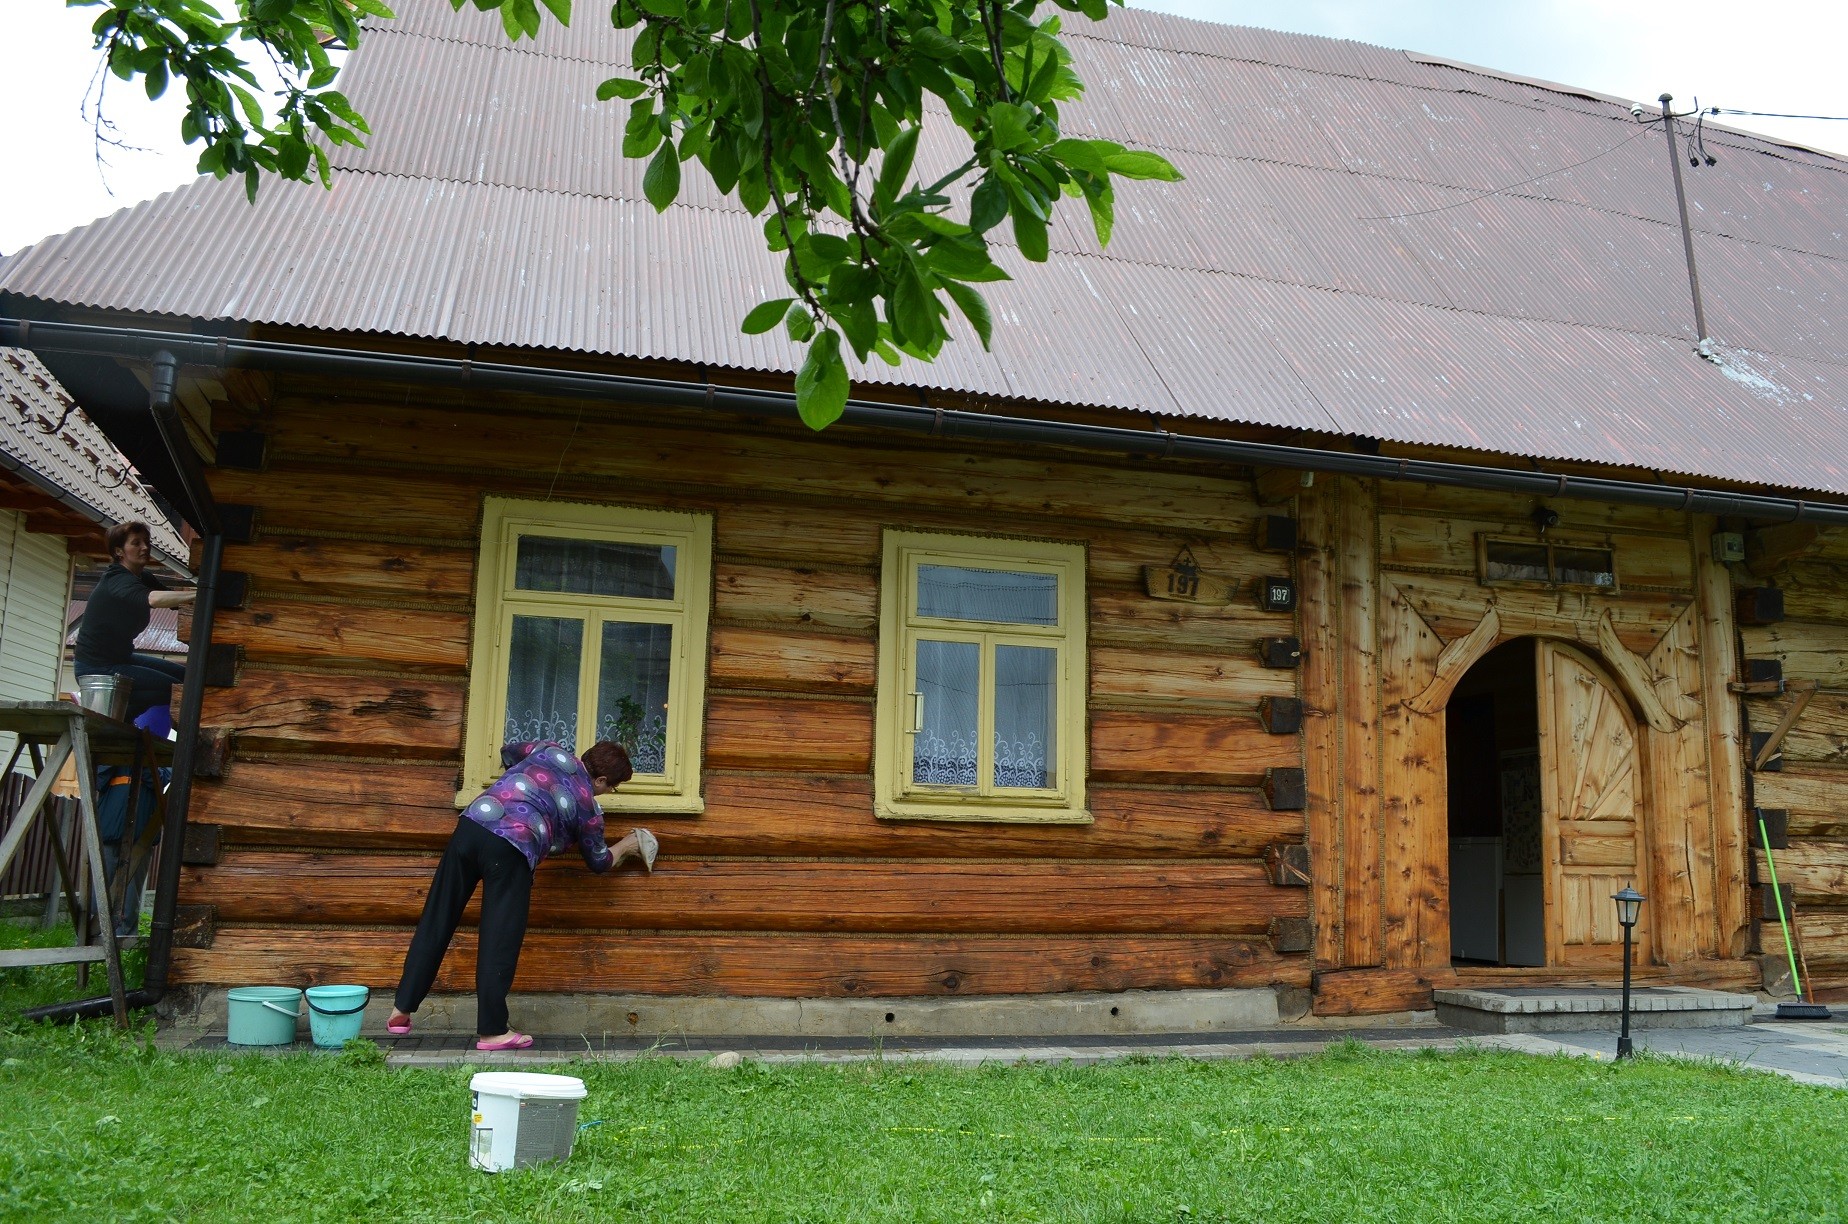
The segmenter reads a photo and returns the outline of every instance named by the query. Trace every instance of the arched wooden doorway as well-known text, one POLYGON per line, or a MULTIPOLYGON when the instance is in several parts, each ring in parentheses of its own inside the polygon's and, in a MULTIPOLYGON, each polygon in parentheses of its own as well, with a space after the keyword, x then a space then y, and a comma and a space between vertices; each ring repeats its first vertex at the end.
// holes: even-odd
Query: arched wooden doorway
MULTIPOLYGON (((1548 965, 1575 966, 1621 965, 1623 935, 1611 897, 1626 884, 1645 884, 1648 878, 1643 810, 1643 753, 1636 720, 1613 680, 1592 658, 1572 645, 1541 639, 1536 647, 1543 852, 1546 869, 1546 945, 1548 965)), ((1634 932, 1639 960, 1649 961, 1648 907, 1634 932)))
MULTIPOLYGON (((1618 684, 1599 661, 1574 645, 1546 638, 1520 637, 1483 653, 1459 681, 1444 710, 1448 778, 1449 896, 1453 964, 1603 969, 1620 965, 1622 934, 1610 896, 1628 882, 1647 888, 1643 730, 1618 684)), ((1650 948, 1647 927, 1638 927, 1638 959, 1647 962, 1650 948)))

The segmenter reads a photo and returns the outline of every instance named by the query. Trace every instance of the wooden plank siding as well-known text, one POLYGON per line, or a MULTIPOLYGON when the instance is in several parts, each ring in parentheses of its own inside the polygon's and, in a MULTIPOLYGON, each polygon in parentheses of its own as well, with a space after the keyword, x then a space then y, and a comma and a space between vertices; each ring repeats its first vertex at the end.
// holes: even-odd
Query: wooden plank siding
MULTIPOLYGON (((1740 626, 1739 637, 1745 659, 1778 661, 1786 681, 1811 681, 1820 685, 1782 739, 1775 768, 1751 774, 1755 804, 1788 811, 1788 848, 1771 850, 1779 881, 1794 893, 1794 922, 1817 996, 1839 1002, 1848 999, 1848 669, 1841 652, 1848 647, 1848 539, 1838 528, 1824 531, 1813 546, 1776 566, 1764 579, 1782 592, 1786 619, 1774 624, 1740 626)), ((1752 696, 1741 701, 1746 732, 1768 733, 1780 724, 1793 696, 1752 696)), ((1755 908, 1751 927, 1770 976, 1787 976, 1784 932, 1775 921, 1765 921, 1755 908)), ((1768 883, 1769 873, 1762 850, 1752 850, 1754 883, 1768 883)))
MULTIPOLYGON (((268 404, 237 410, 268 436, 264 471, 213 470, 216 497, 257 507, 257 537, 226 547, 225 567, 249 575, 247 606, 221 614, 215 640, 242 647, 235 685, 207 690, 203 724, 235 736, 224 777, 197 782, 193 819, 220 827, 226 847, 216 865, 186 868, 181 903, 215 906, 220 930, 210 947, 177 950, 176 981, 394 980, 439 849, 455 826, 481 502, 489 494, 711 513, 715 548, 700 815, 644 816, 663 844, 655 874, 591 878, 573 861, 541 869, 518 989, 803 997, 1309 985, 1309 956, 1272 951, 1271 923, 1308 917, 1308 892, 1271 883, 1261 859, 1268 845, 1305 838, 1304 812, 1271 810, 1261 790, 1267 770, 1303 766, 1301 736, 1269 734, 1257 715, 1260 699, 1297 695, 1297 672, 1260 665, 1259 639, 1298 633, 1295 616, 1259 610, 1255 583, 1293 561, 1251 548, 1257 508, 1246 472, 1217 467, 906 441, 887 434, 635 413, 541 401, 471 401, 280 379, 268 404), (881 547, 884 529, 1013 535, 1084 544, 1088 603, 1088 826, 879 822, 871 812, 881 547), (1165 565, 1184 547, 1236 596, 1222 606, 1156 602, 1143 591, 1142 567, 1165 565), (547 425, 577 421, 569 451, 531 445, 547 425)), ((439 986, 467 989, 474 947, 465 932, 439 986)))

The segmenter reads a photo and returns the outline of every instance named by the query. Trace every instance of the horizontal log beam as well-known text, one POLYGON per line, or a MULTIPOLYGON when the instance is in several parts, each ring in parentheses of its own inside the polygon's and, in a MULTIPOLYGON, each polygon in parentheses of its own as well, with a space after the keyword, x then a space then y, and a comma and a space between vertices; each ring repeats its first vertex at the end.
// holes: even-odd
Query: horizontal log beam
POLYGON ((414 599, 449 602, 465 606, 473 601, 475 549, 462 546, 447 547, 373 543, 369 541, 266 535, 248 544, 228 546, 225 563, 250 574, 252 583, 261 596, 289 599, 305 596, 333 596, 414 599))
POLYGON ((248 661, 307 666, 349 665, 380 669, 399 669, 461 676, 468 670, 471 615, 465 612, 344 605, 263 598, 240 610, 219 612, 213 627, 214 642, 241 646, 248 661))
MULTIPOLYGON (((536 876, 531 923, 539 928, 1021 934, 1033 933, 1261 935, 1272 917, 1300 917, 1308 912, 1304 891, 1272 887, 1259 860, 1148 862, 909 862, 723 861, 662 857, 651 876, 629 871, 603 877, 590 876, 580 863, 550 859, 536 876)), ((417 919, 436 861, 436 855, 235 850, 212 868, 185 868, 183 901, 216 905, 223 923, 411 924, 417 919)))
POLYGON ((206 690, 201 724, 234 732, 240 750, 273 750, 450 759, 459 753, 464 692, 461 680, 441 677, 380 677, 349 673, 285 671, 245 667, 235 687, 206 690))
MULTIPOLYGON (((1308 966, 1302 957, 1279 957, 1262 940, 1208 937, 1002 937, 982 939, 816 935, 605 935, 535 931, 526 940, 514 984, 516 991, 784 998, 961 997, 1148 989, 1307 986, 1308 966)), ((307 929, 264 926, 224 929, 210 949, 175 949, 173 980, 180 983, 234 985, 258 980, 294 985, 358 982, 389 990, 399 978, 409 929, 307 929)), ((436 982, 439 992, 473 991, 476 935, 466 927, 457 934, 436 982)))
MULTIPOLYGON (((626 817, 610 826, 611 838, 624 831, 629 820, 652 824, 666 856, 968 857, 1257 857, 1273 842, 1303 837, 1301 815, 1267 810, 1262 795, 1253 790, 1165 790, 1099 787, 1089 794, 1094 823, 1088 826, 985 825, 980 829, 936 822, 874 822, 870 782, 863 776, 711 773, 705 778, 705 811, 698 819, 626 817)), ((218 823, 237 844, 364 847, 442 847, 455 825, 453 766, 404 763, 387 766, 338 762, 239 761, 223 782, 202 784, 193 792, 194 819, 218 823)))
POLYGON ((718 686, 870 697, 874 690, 877 671, 877 647, 873 639, 835 636, 824 634, 718 626, 710 632, 710 681, 718 686))
POLYGON ((1100 782, 1181 783, 1260 787, 1267 768, 1301 766, 1299 737, 1269 735, 1253 713, 1197 715, 1148 711, 1094 710, 1091 716, 1091 778, 1100 782))

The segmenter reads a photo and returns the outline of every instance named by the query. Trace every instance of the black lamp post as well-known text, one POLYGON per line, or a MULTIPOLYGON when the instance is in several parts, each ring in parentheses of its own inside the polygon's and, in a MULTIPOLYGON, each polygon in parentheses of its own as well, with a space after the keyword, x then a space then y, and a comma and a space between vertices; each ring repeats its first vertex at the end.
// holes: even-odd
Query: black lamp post
POLYGON ((1617 1059, 1629 1058, 1632 1054, 1630 1031, 1631 969, 1633 929, 1638 920, 1640 909, 1646 898, 1627 883, 1620 892, 1613 895, 1618 911, 1618 919, 1623 928, 1624 943, 1621 1013, 1621 1028, 1616 1055, 1617 1059))

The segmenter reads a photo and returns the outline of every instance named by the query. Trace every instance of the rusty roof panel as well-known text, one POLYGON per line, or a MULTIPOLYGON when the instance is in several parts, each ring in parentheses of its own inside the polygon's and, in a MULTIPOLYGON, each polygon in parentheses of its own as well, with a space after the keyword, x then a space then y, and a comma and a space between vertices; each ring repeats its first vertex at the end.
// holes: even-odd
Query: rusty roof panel
MULTIPOLYGON (((858 382, 1334 432, 1848 492, 1841 304, 1848 285, 1848 164, 1738 134, 1709 133, 1719 163, 1686 176, 1718 361, 1696 358, 1669 161, 1659 125, 1640 128, 1615 100, 1361 44, 1202 23, 1131 9, 1102 25, 1066 18, 1087 97, 1063 108, 1064 130, 1168 150, 1189 178, 1183 184, 1122 183, 1114 243, 1103 253, 1078 202, 1061 211, 1046 266, 1025 266, 1004 224, 989 239, 1016 281, 982 287, 998 322, 991 354, 964 335, 936 363, 856 368, 858 382)), ((334 191, 270 183, 253 209, 235 183, 201 182, 41 244, 0 263, 0 290, 45 300, 157 315, 273 322, 791 372, 800 353, 779 332, 745 338, 736 323, 756 300, 784 294, 778 260, 761 248, 761 224, 689 172, 678 204, 659 215, 640 198, 641 167, 613 155, 626 108, 592 100, 595 84, 627 62, 629 38, 588 13, 579 26, 508 46, 494 16, 435 0, 399 0, 402 20, 373 28, 342 83, 378 129, 370 149, 337 152, 334 191)), ((920 166, 955 164, 950 127, 937 115, 927 125, 920 166)))

